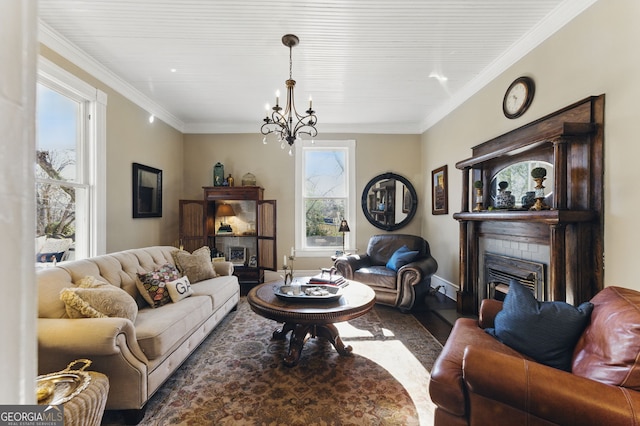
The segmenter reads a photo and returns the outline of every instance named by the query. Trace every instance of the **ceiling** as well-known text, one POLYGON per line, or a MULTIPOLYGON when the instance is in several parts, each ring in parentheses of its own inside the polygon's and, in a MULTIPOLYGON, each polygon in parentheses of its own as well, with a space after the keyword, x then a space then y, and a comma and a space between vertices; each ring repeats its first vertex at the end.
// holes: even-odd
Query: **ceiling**
POLYGON ((279 0, 39 0, 40 40, 162 120, 184 133, 258 133, 267 103, 273 105, 277 88, 285 99, 285 80, 289 78, 289 49, 282 44, 281 37, 289 32, 298 35, 301 44, 293 48, 293 79, 297 81, 294 95, 300 111, 306 109, 310 95, 317 113, 319 132, 421 133, 592 4, 596 0, 279 0))

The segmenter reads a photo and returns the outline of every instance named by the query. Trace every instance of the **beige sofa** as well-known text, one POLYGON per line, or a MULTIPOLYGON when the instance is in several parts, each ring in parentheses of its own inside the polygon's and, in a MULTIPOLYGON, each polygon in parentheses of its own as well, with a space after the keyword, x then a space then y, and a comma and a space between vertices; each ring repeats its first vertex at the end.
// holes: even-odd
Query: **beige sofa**
POLYGON ((66 263, 37 271, 39 295, 38 306, 38 364, 39 375, 62 370, 74 359, 87 358, 93 361, 92 369, 108 375, 110 387, 106 410, 136 410, 128 413, 133 418, 143 416, 145 403, 198 346, 230 311, 236 308, 240 295, 239 282, 233 273, 233 265, 228 262, 214 262, 213 266, 219 276, 191 284, 194 294, 179 301, 152 308, 141 299, 136 282, 138 275, 156 270, 167 263, 175 265, 173 254, 176 247, 159 246, 124 251, 66 263), (137 301, 138 310, 135 320, 117 317, 69 319, 65 305, 60 298, 61 291, 74 285, 88 275, 123 289, 137 301))

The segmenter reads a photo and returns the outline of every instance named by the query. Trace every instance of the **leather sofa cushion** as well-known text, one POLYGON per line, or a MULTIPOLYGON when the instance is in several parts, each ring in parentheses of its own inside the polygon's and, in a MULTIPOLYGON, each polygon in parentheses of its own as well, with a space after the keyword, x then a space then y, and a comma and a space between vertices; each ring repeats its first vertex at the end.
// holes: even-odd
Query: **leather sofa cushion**
POLYGON ((456 321, 448 339, 432 370, 429 387, 431 398, 435 404, 455 416, 466 416, 466 410, 465 391, 463 381, 463 370, 462 366, 465 348, 470 345, 476 346, 525 359, 530 359, 505 345, 494 338, 479 327, 476 320, 468 318, 461 318, 456 321))
POLYGON ((638 360, 640 353, 640 307, 640 293, 634 290, 611 286, 604 289, 591 299, 594 307, 591 317, 591 322, 582 335, 575 348, 572 368, 572 372, 577 375, 607 384, 640 390, 640 368, 638 364, 638 360))
POLYGON ((373 265, 385 265, 394 253, 398 249, 405 245, 412 251, 419 251, 417 257, 423 257, 426 252, 426 244, 425 240, 418 236, 401 234, 384 234, 372 236, 369 241, 366 252, 371 258, 373 265))
POLYGON ((210 298, 201 296, 197 297, 192 296, 175 303, 170 303, 156 309, 150 307, 139 310, 135 325, 137 340, 142 350, 149 360, 166 355, 172 347, 178 344, 192 333, 193 329, 203 322, 212 314, 212 303, 210 298))
POLYGON ((384 266, 373 266, 369 267, 361 268, 355 271, 353 279, 371 286, 391 289, 396 290, 397 288, 397 276, 395 271, 389 269, 384 266))

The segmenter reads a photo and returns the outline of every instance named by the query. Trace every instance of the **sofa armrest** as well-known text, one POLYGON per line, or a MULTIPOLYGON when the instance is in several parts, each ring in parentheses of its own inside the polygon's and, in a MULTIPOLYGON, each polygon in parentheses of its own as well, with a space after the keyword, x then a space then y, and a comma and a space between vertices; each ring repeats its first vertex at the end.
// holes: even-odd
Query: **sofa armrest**
POLYGON ((484 329, 487 328, 493 328, 496 315, 501 311, 503 306, 503 302, 493 299, 483 299, 481 303, 479 314, 479 318, 478 322, 480 327, 484 329))
POLYGON ((59 319, 43 318, 38 318, 38 345, 41 357, 56 353, 76 354, 78 358, 90 358, 94 356, 106 356, 129 351, 137 360, 147 364, 148 360, 137 343, 134 325, 130 320, 122 318, 110 318, 103 318, 59 319), (122 341, 126 342, 127 350, 120 347, 122 341))
POLYGON ((233 275, 234 269, 233 263, 232 262, 224 261, 222 262, 218 261, 216 262, 212 262, 214 270, 215 271, 217 275, 225 276, 229 276, 233 275))
POLYGON ((371 260, 369 256, 365 254, 362 255, 356 254, 352 255, 344 256, 338 258, 335 262, 334 265, 340 274, 347 279, 353 279, 354 273, 357 270, 361 268, 366 267, 371 265, 371 260))
POLYGON ((640 392, 625 388, 605 384, 581 377, 528 360, 515 357, 475 346, 468 346, 465 350, 463 362, 463 377, 468 390, 471 416, 470 424, 479 424, 490 420, 493 425, 529 423, 533 419, 542 419, 544 424, 619 425, 640 424, 640 392))
POLYGON ((438 265, 436 261, 433 257, 426 257, 409 263, 398 269, 398 282, 403 283, 408 283, 411 285, 415 285, 419 283, 424 279, 430 277, 437 271, 438 265))

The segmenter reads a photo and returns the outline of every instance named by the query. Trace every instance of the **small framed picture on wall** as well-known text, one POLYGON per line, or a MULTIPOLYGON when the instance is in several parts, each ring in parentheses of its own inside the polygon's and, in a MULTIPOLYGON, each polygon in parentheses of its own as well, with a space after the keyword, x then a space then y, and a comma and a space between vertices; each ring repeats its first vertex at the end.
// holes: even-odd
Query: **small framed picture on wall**
POLYGON ((447 165, 445 165, 432 171, 432 215, 448 214, 448 192, 447 169, 447 165))

